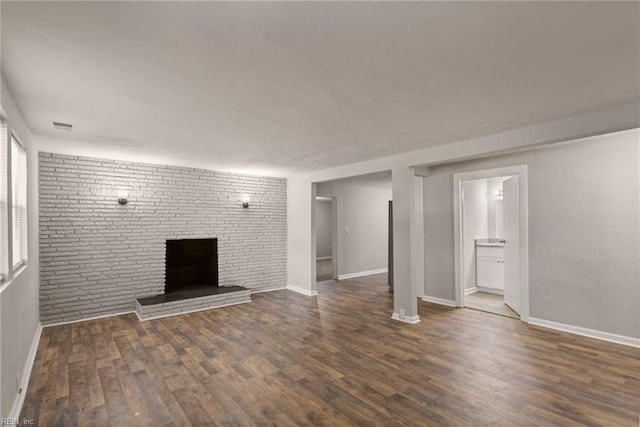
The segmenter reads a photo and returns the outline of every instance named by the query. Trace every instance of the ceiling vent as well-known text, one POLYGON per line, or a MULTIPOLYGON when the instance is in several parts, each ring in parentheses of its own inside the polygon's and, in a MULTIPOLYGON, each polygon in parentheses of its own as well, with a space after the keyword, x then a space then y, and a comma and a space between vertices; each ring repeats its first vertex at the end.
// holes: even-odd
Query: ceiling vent
POLYGON ((54 128, 59 130, 70 131, 73 129, 73 125, 68 123, 59 122, 53 121, 52 123, 54 128))

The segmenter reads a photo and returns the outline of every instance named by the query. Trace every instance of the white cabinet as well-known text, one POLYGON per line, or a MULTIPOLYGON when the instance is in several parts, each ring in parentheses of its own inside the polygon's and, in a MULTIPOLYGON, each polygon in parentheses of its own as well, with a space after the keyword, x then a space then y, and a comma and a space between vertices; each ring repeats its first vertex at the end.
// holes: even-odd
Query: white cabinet
POLYGON ((501 247, 490 247, 476 246, 477 287, 497 289, 504 290, 504 249, 501 247))

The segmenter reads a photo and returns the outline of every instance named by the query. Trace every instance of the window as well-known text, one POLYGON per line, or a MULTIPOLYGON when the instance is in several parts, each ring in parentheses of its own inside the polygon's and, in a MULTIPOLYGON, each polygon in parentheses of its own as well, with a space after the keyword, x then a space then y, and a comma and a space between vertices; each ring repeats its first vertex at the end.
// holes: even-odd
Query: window
POLYGON ((27 154, 25 148, 13 131, 11 124, 0 105, 0 285, 0 293, 5 287, 6 282, 11 282, 21 267, 27 265, 28 250, 27 237, 27 154))
POLYGON ((14 271, 26 263, 27 259, 27 223, 26 200, 26 152, 16 138, 12 134, 11 139, 11 202, 12 248, 12 266, 14 271))
POLYGON ((8 152, 8 129, 7 122, 2 114, 0 114, 0 283, 4 281, 8 276, 8 198, 7 162, 8 152))

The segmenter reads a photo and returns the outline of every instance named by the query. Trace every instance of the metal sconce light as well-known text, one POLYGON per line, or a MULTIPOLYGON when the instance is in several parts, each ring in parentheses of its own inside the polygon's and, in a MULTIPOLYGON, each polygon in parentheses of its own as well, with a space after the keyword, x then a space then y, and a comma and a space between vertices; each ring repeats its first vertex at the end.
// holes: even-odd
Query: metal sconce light
POLYGON ((126 205, 128 202, 128 192, 123 190, 122 191, 118 191, 118 198, 117 200, 120 205, 126 205))
POLYGON ((241 200, 242 204, 242 207, 246 209, 247 207, 248 209, 249 205, 250 197, 248 196, 242 196, 240 200, 241 200))

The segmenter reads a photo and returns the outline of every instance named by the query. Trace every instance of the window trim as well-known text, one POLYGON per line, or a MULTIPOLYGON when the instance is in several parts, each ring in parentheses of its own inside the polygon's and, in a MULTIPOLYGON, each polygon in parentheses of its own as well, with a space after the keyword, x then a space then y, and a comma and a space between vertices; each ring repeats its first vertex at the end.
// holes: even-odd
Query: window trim
POLYGON ((8 259, 7 261, 9 269, 12 273, 11 280, 17 277, 22 268, 28 266, 28 236, 19 235, 25 244, 23 250, 25 255, 24 259, 21 253, 18 256, 18 261, 14 263, 15 255, 13 252, 14 218, 14 205, 15 195, 14 197, 13 166, 12 162, 13 156, 13 143, 14 141, 24 155, 24 191, 25 203, 24 207, 25 213, 24 218, 25 222, 24 227, 26 233, 28 218, 28 205, 27 195, 28 187, 27 183, 28 173, 28 166, 27 149, 13 128, 8 127, 8 139, 7 144, 8 148, 7 163, 8 186, 7 205, 9 223, 8 234, 9 244, 8 259))
POLYGON ((14 279, 14 273, 9 265, 10 261, 10 251, 12 250, 10 242, 9 224, 10 220, 10 170, 10 142, 12 130, 10 126, 10 122, 2 107, 0 105, 0 124, 4 129, 4 134, 6 139, 4 147, 0 143, 0 148, 5 148, 0 155, 0 159, 4 158, 5 163, 4 168, 0 167, 0 171, 5 175, 0 180, 5 179, 4 186, 0 190, 5 196, 4 206, 0 205, 0 219, 2 219, 1 230, 7 234, 0 233, 1 240, 0 245, 5 253, 0 255, 0 290, 2 290, 14 279))
POLYGON ((13 122, 0 104, 0 122, 3 128, 6 141, 2 140, 0 158, 3 166, 0 170, 2 180, 6 180, 0 189, 6 198, 4 206, 0 206, 1 220, 0 249, 0 295, 29 267, 29 255, 30 249, 29 235, 33 230, 29 230, 29 196, 31 184, 29 156, 33 147, 24 144, 17 130, 12 126, 13 122), (22 178, 23 184, 23 190, 20 204, 24 209, 24 222, 21 221, 20 261, 13 265, 13 210, 14 193, 13 189, 12 164, 12 150, 17 146, 20 150, 22 159, 18 164, 25 168, 19 172, 18 178, 22 178), (12 141, 16 141, 13 147, 12 141))

